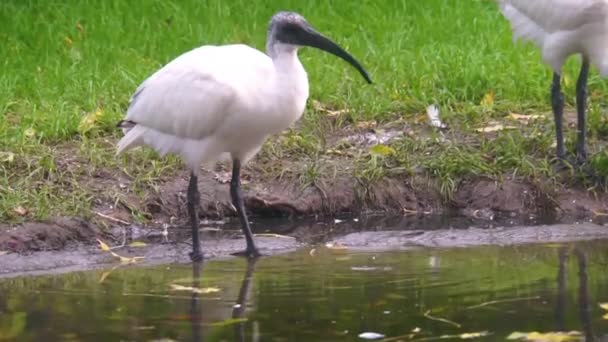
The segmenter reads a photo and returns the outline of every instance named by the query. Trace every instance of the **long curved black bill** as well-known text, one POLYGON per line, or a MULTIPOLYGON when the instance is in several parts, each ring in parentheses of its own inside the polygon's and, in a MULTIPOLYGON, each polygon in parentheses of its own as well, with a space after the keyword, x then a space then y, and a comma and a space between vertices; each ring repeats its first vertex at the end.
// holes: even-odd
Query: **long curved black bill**
POLYGON ((300 45, 313 47, 330 53, 341 58, 346 61, 359 71, 366 81, 371 84, 372 81, 368 73, 365 69, 356 59, 337 44, 328 38, 317 32, 310 27, 303 30, 303 34, 299 35, 298 44, 300 45))

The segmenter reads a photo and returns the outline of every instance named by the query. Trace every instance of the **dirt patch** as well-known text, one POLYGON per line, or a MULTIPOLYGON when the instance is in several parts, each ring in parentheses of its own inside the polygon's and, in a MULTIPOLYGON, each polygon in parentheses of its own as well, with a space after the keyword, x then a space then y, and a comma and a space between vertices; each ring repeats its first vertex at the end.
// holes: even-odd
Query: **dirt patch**
POLYGON ((48 222, 32 222, 17 226, 0 225, 0 250, 21 253, 39 251, 59 250, 75 243, 86 242, 91 242, 100 233, 95 226, 83 220, 70 218, 59 218, 48 222))

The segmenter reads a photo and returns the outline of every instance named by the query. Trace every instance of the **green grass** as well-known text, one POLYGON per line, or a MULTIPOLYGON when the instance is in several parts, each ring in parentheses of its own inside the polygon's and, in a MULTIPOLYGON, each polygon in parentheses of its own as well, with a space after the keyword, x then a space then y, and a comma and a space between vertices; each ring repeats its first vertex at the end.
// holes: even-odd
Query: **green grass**
MULTIPOLYGON (((270 143, 264 152, 279 156, 304 154, 317 159, 324 152, 326 135, 358 121, 376 120, 381 124, 400 119, 413 123, 429 103, 440 105, 443 119, 458 133, 456 140, 446 143, 414 139, 397 142, 395 159, 383 167, 374 162, 366 177, 376 178, 386 173, 378 167, 405 169, 424 168, 430 175, 444 180, 447 194, 459 178, 484 174, 494 176, 510 173, 532 176, 544 175, 553 152, 551 142, 553 125, 548 120, 521 130, 498 133, 498 143, 474 133, 474 128, 512 112, 549 112, 548 93, 551 71, 542 64, 537 50, 528 44, 513 44, 509 28, 492 1, 409 0, 405 1, 256 1, 157 1, 147 0, 135 2, 112 0, 68 1, 49 1, 5 0, 0 7, 0 28, 2 72, 0 78, 0 219, 16 219, 14 209, 21 206, 29 209, 33 218, 41 218, 61 214, 88 215, 90 199, 100 194, 79 182, 101 168, 124 171, 140 180, 143 187, 152 185, 177 163, 176 159, 152 162, 154 154, 147 152, 134 153, 121 166, 113 156, 112 143, 119 137, 113 126, 124 113, 130 96, 139 83, 155 70, 181 53, 203 44, 246 43, 263 50, 268 20, 278 9, 299 11, 317 28, 340 43, 366 66, 376 84, 367 86, 356 71, 340 60, 312 49, 304 49, 300 55, 309 75, 312 98, 331 108, 349 108, 336 124, 328 125, 322 112, 313 110, 310 104, 297 134, 301 139, 287 139, 285 143, 270 143), (71 170, 57 151, 66 145, 73 146, 74 155, 82 165, 76 170, 71 170), (84 115, 99 112, 93 125, 84 133, 78 128, 84 115), (479 103, 487 92, 495 93, 494 105, 483 109, 479 103), (476 145, 460 144, 458 138, 475 136, 476 145)), ((602 114, 607 87, 593 71, 590 82, 590 136, 592 141, 608 136, 608 126, 602 114)), ((568 105, 572 105, 578 61, 573 57, 566 66, 564 88, 568 105)), ((319 166, 313 163, 304 183, 311 184, 319 166)), ((369 164, 368 156, 362 156, 361 165, 369 164)))

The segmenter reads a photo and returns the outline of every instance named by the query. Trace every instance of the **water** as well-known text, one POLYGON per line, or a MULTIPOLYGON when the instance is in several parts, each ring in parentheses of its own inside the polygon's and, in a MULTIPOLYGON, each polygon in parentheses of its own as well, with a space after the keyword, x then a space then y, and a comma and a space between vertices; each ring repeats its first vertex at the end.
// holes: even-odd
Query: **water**
POLYGON ((491 247, 443 250, 427 249, 405 252, 356 253, 318 248, 311 252, 310 248, 283 256, 264 258, 253 264, 240 259, 207 262, 200 269, 187 265, 140 268, 130 267, 47 276, 17 278, 0 280, 0 340, 29 341, 147 341, 163 339, 189 341, 357 341, 362 332, 375 332, 391 337, 413 334, 400 340, 405 341, 465 333, 487 331, 492 334, 477 340, 502 340, 513 331, 578 331, 598 338, 608 331, 608 321, 601 318, 606 312, 597 305, 608 300, 607 241, 573 244, 511 247, 507 248, 491 247), (212 293, 193 293, 188 287, 199 288, 212 293))

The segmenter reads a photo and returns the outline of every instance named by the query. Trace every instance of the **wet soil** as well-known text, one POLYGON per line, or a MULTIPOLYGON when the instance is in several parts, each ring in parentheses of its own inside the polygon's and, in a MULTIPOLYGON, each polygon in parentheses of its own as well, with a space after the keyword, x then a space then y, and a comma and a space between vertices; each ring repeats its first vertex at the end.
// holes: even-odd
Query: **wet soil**
MULTIPOLYGON (((449 200, 442 196, 436 182, 420 174, 387 177, 371 184, 364 184, 353 176, 353 159, 341 156, 324 157, 324 167, 331 171, 323 173, 310 185, 297 180, 310 161, 286 158, 279 160, 270 160, 262 155, 247 166, 242 174, 245 203, 255 230, 266 233, 268 225, 259 221, 278 218, 287 223, 273 224, 273 231, 292 236, 297 239, 271 238, 264 247, 269 250, 290 250, 302 243, 317 243, 359 230, 384 230, 388 225, 375 218, 368 220, 364 218, 379 214, 384 217, 401 217, 398 230, 411 230, 453 226, 468 227, 475 224, 486 227, 555 223, 592 222, 601 225, 608 221, 608 194, 563 184, 533 182, 522 178, 505 177, 499 180, 486 178, 465 179, 460 182, 449 200), (334 223, 335 217, 350 217, 361 220, 346 227, 334 223), (450 221, 432 222, 434 217, 450 217, 450 221), (282 172, 267 172, 269 166, 282 172), (302 218, 310 223, 302 224, 302 218)), ((84 218, 55 218, 42 222, 27 222, 19 224, 0 224, 0 273, 96 264, 102 260, 90 253, 97 250, 96 243, 98 237, 114 245, 120 244, 126 231, 127 241, 143 238, 149 243, 160 248, 157 259, 164 261, 183 260, 190 247, 184 243, 178 248, 164 242, 189 241, 187 229, 186 190, 189 174, 187 170, 175 170, 170 177, 162 177, 141 196, 133 193, 133 181, 118 171, 99 168, 88 173, 78 182, 95 194, 93 211, 84 218), (133 222, 134 212, 144 216, 148 223, 144 227, 133 222), (182 232, 171 240, 162 232, 182 232), (162 252, 163 248, 182 252, 162 252)), ((207 220, 207 229, 225 228, 224 222, 234 220, 236 213, 229 199, 229 168, 220 164, 216 169, 203 171, 198 181, 201 194, 201 218, 207 220)), ((224 256, 235 251, 236 245, 243 245, 237 229, 226 235, 216 234, 212 243, 205 241, 207 257, 224 256)), ((332 145, 345 141, 356 148, 365 148, 395 136, 390 129, 383 132, 335 136, 332 145)), ((75 167, 86 163, 72 158, 76 153, 67 153, 64 162, 58 162, 59 167, 75 167)), ((467 241, 469 233, 452 232, 449 239, 467 241)), ((501 236, 506 241, 519 241, 514 230, 513 236, 501 236)), ((526 231, 522 230, 521 237, 527 239, 526 231)))

